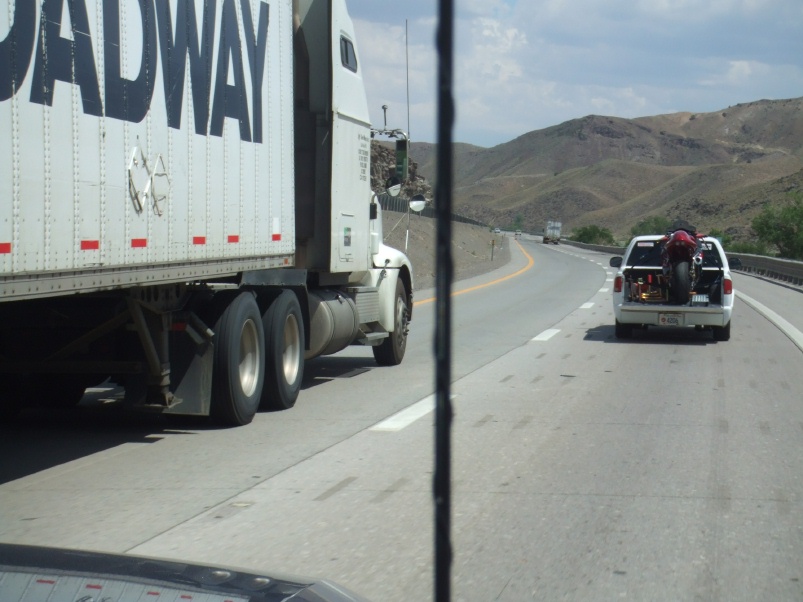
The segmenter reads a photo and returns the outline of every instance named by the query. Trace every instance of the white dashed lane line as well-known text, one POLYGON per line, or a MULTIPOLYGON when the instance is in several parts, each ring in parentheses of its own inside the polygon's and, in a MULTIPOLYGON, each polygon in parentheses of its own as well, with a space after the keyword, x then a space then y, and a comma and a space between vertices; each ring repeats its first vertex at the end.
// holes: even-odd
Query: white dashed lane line
POLYGON ((532 339, 530 340, 541 342, 546 341, 550 339, 558 333, 560 332, 560 329, 547 329, 532 339))

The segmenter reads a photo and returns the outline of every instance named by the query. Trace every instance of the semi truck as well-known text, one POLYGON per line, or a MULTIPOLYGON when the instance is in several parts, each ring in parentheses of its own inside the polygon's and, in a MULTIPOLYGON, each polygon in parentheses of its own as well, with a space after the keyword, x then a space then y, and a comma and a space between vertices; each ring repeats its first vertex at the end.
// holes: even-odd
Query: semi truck
POLYGON ((247 425, 259 408, 287 409, 297 401, 306 360, 357 344, 371 346, 378 365, 398 365, 404 357, 413 304, 413 269, 406 255, 383 244, 381 209, 370 187, 371 128, 357 43, 344 0, 15 0, 0 15, 0 297, 0 406, 6 417, 31 404, 63 407, 78 404, 86 388, 108 379, 124 387, 124 405, 170 414, 210 416, 221 424, 247 425))
POLYGON ((560 221, 552 220, 548 220, 544 232, 542 242, 546 244, 550 243, 555 244, 559 244, 560 241, 562 224, 560 221))

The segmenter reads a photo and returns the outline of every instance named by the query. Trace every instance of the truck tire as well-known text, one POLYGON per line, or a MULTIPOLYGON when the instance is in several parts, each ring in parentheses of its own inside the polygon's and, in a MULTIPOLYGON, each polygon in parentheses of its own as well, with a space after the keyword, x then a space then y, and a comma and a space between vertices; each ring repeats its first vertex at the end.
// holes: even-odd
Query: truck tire
POLYGON ((241 426, 251 422, 258 408, 263 389, 264 375, 265 342, 259 309, 252 293, 244 292, 238 295, 227 305, 215 326, 211 413, 214 420, 224 425, 241 426))
POLYGON ((617 320, 615 323, 615 337, 618 339, 627 339, 632 337, 632 324, 623 324, 617 320))
POLYGON ((401 363, 405 354, 408 332, 408 323, 409 311, 407 305, 407 296, 404 284, 400 278, 396 284, 396 293, 394 307, 394 326, 388 337, 379 345, 372 347, 375 359, 380 366, 394 366, 401 363))
POLYGON ((265 363, 265 381, 260 405, 261 409, 282 410, 293 407, 297 399, 303 379, 305 342, 302 311, 298 300, 293 291, 285 290, 275 299, 270 304, 262 317, 266 352, 265 363))
POLYGON ((732 320, 722 327, 713 327, 713 336, 714 340, 719 341, 727 341, 730 339, 731 331, 731 326, 732 320))
POLYGON ((689 302, 690 290, 689 267, 689 262, 680 262, 673 266, 672 275, 672 288, 675 300, 679 304, 684 305, 689 302))

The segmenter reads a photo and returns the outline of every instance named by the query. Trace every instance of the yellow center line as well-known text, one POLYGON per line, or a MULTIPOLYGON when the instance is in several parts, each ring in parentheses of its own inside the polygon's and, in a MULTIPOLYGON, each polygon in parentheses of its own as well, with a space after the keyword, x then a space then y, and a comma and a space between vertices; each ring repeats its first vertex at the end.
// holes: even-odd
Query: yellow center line
MULTIPOLYGON (((524 249, 518 241, 514 241, 528 260, 526 265, 522 268, 514 273, 508 275, 486 283, 452 292, 450 296, 453 297, 494 285, 516 277, 522 274, 532 268, 534 264, 534 260, 524 249)), ((414 306, 421 305, 435 301, 436 297, 435 296, 428 298, 414 301, 414 306)))

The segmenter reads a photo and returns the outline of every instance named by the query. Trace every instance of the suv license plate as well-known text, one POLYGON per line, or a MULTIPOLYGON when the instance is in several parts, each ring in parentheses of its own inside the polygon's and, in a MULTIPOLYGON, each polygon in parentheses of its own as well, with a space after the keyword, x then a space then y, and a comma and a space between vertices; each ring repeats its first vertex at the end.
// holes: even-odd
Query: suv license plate
POLYGON ((659 315, 659 322, 661 326, 681 326, 683 322, 682 318, 682 314, 678 313, 663 313, 659 315))

